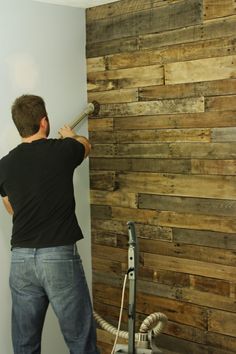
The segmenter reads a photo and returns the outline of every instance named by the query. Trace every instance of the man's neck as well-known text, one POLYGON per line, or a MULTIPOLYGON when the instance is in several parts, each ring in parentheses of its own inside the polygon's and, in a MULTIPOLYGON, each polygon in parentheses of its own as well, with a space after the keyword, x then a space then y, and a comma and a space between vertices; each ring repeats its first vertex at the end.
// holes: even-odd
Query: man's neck
POLYGON ((42 139, 46 139, 46 135, 42 133, 39 132, 29 137, 23 138, 22 137, 22 142, 25 143, 30 143, 34 141, 42 139))

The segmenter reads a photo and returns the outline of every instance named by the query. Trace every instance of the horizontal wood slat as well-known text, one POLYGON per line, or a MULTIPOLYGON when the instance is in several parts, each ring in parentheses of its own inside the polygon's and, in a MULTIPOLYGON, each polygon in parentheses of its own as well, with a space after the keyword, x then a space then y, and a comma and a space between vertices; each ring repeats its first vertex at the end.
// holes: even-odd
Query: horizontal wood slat
MULTIPOLYGON (((157 159, 129 158, 110 158, 106 157, 102 158, 96 158, 90 157, 90 166, 91 170, 101 170, 124 171, 135 171, 158 172, 181 173, 186 173, 191 172, 191 161, 184 159, 185 160, 177 159, 157 159)), ((194 173, 202 174, 197 171, 200 171, 204 169, 208 171, 214 169, 214 172, 217 167, 212 166, 208 166, 206 161, 203 161, 199 167, 196 163, 194 166, 194 173)), ((232 167, 232 171, 236 171, 236 163, 232 167)), ((220 165, 221 168, 224 165, 220 165)), ((232 163, 235 161, 233 159, 232 163)))
POLYGON ((100 92, 90 92, 88 96, 88 98, 90 102, 94 101, 98 101, 100 104, 109 103, 133 102, 138 101, 138 90, 136 89, 124 89, 122 90, 116 90, 100 92))
POLYGON ((87 22, 91 22, 95 20, 99 20, 105 18, 110 18, 116 16, 121 16, 119 15, 135 12, 155 8, 153 7, 165 6, 171 4, 175 1, 181 1, 179 0, 125 0, 121 2, 119 1, 112 4, 108 4, 98 7, 92 7, 87 10, 87 22))
POLYGON ((120 104, 111 104, 101 105, 99 114, 103 117, 108 117, 112 114, 113 117, 128 116, 134 116, 162 114, 191 113, 204 112, 204 97, 198 97, 196 98, 191 98, 187 99, 185 98, 179 99, 161 100, 145 102, 139 102, 120 104))
POLYGON ((233 0, 223 0, 225 1, 217 0, 204 0, 204 19, 207 20, 219 17, 222 17, 230 15, 235 15, 236 13, 236 8, 235 1, 233 0))
POLYGON ((91 153, 91 157, 108 157, 108 158, 117 156, 125 158, 139 158, 141 155, 144 158, 155 158, 170 159, 175 158, 202 159, 234 159, 236 155, 235 142, 221 143, 214 143, 204 144, 196 142, 192 143, 187 142, 183 144, 184 143, 160 143, 152 144, 154 143, 144 144, 145 143, 133 144, 128 143, 124 144, 96 144, 93 149, 91 153))
POLYGON ((153 85, 158 85, 163 84, 164 77, 163 76, 163 66, 157 65, 154 65, 143 68, 143 67, 130 68, 117 70, 94 72, 88 73, 88 90, 92 92, 95 91, 104 91, 116 89, 116 90, 120 89, 131 88, 143 87, 153 85))
POLYGON ((178 196, 209 198, 236 200, 236 176, 190 175, 171 174, 151 173, 131 173, 127 172, 118 175, 119 188, 123 191, 127 191, 141 193, 148 193, 178 196), (187 184, 189 188, 185 188, 187 184))
POLYGON ((193 82, 205 81, 227 79, 232 78, 236 78, 236 56, 224 56, 226 57, 221 57, 205 59, 200 59, 193 61, 180 62, 165 64, 165 80, 166 84, 175 84, 193 82))
MULTIPOLYGON (((224 38, 230 36, 235 36, 235 31, 236 17, 234 16, 228 18, 217 21, 210 21, 199 25, 186 27, 174 30, 175 31, 168 31, 155 34, 139 35, 139 49, 154 49, 166 46, 193 42, 200 41, 206 41, 212 39, 220 38, 224 38)), ((109 51, 106 52, 109 54, 109 51)))
POLYGON ((173 231, 173 241, 178 243, 182 243, 193 244, 212 247, 221 248, 232 249, 236 249, 236 234, 231 234, 219 232, 214 232, 205 230, 201 230, 183 229, 174 228, 173 231))
POLYGON ((176 197, 172 197, 160 195, 144 194, 139 194, 138 201, 138 208, 145 209, 153 209, 158 210, 173 211, 177 210, 181 213, 187 213, 190 209, 192 213, 212 215, 217 215, 234 216, 236 213, 236 200, 216 199, 212 200, 204 198, 194 198, 176 197))
POLYGON ((146 66, 176 62, 177 61, 182 61, 215 57, 220 57, 235 54, 236 50, 235 44, 236 36, 230 36, 223 39, 222 38, 212 39, 205 41, 200 40, 196 42, 184 43, 180 45, 174 45, 158 49, 151 50, 146 49, 129 52, 125 52, 87 59, 87 69, 88 73, 110 70, 115 70, 135 67, 146 66))
MULTIPOLYGON (((210 129, 203 128, 201 129, 173 129, 165 130, 167 129, 157 130, 152 129, 146 130, 129 130, 115 131, 111 133, 110 131, 104 131, 97 135, 96 132, 90 134, 90 139, 93 144, 106 142, 107 143, 144 143, 167 142, 211 142, 211 133, 210 129)), ((229 133, 228 138, 229 140, 229 133)), ((223 137, 223 131, 222 134, 223 137)))
MULTIPOLYGON (((148 254, 144 253, 144 265, 150 267, 155 267, 159 269, 166 269, 185 273, 187 269, 190 274, 196 275, 207 276, 213 278, 231 281, 234 282, 235 280, 235 267, 221 265, 220 267, 216 264, 199 261, 186 259, 180 259, 176 257, 165 256, 159 255, 157 258, 156 255, 148 254)), ((234 312, 236 312, 236 308, 234 308, 234 312)))
MULTIPOLYGON (((207 127, 236 127, 236 111, 227 111, 225 112, 206 112, 202 113, 174 114, 174 115, 169 113, 162 115, 139 116, 125 117, 125 119, 114 119, 114 130, 131 129, 157 129, 170 128, 174 129, 179 128, 192 128, 196 127, 200 128, 207 127)), ((112 115, 111 111, 109 115, 112 115)))
MULTIPOLYGON (((163 99, 167 99, 185 97, 189 97, 204 96, 206 97, 220 95, 232 95, 236 93, 236 79, 229 79, 227 80, 218 80, 202 82, 188 83, 172 85, 158 86, 152 86, 144 88, 139 88, 139 100, 144 101, 152 100, 156 100, 156 98, 163 99)), ((231 106, 227 106, 227 110, 232 110, 231 106)))
POLYGON ((114 39, 134 36, 138 33, 141 34, 159 32, 192 25, 200 23, 202 14, 202 8, 199 0, 183 0, 172 4, 172 6, 167 6, 149 9, 138 12, 133 12, 110 18, 109 17, 104 19, 92 21, 87 23, 87 41, 90 43, 94 43, 114 39))
POLYGON ((235 336, 236 326, 236 314, 234 313, 229 313, 216 310, 212 310, 210 313, 209 322, 209 330, 218 333, 222 333, 231 336, 235 336))

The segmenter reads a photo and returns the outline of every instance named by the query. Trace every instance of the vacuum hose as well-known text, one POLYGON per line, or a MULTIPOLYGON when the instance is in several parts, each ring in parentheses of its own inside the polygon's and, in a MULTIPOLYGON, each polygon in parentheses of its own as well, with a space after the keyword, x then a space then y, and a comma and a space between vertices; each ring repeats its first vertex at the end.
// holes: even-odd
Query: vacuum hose
MULTIPOLYGON (((140 345, 141 343, 142 342, 148 342, 148 334, 151 330, 154 336, 158 336, 163 330, 168 320, 166 315, 162 313, 158 312, 156 313, 150 314, 142 323, 140 327, 139 331, 140 332, 135 334, 135 341, 139 342, 140 345)), ((95 318, 97 322, 101 327, 101 328, 105 330, 113 335, 117 335, 118 330, 107 322, 99 315, 94 311, 93 313, 95 318)), ((128 339, 129 333, 126 331, 119 331, 119 337, 124 339, 128 339)))

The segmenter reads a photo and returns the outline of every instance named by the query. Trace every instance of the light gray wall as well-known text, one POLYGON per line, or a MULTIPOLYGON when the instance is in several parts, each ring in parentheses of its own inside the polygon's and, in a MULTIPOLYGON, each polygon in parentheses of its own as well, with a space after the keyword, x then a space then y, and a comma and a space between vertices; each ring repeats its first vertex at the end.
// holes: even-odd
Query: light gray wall
MULTIPOLYGON (((45 99, 51 124, 51 137, 57 137, 57 131, 64 123, 69 122, 85 107, 87 101, 86 90, 85 37, 85 10, 81 9, 45 4, 28 0, 1 0, 0 5, 0 125, 0 157, 20 143, 20 139, 11 120, 10 107, 15 97, 25 93, 39 94, 45 99)), ((0 258, 1 262, 0 273, 1 286, 0 297, 1 310, 0 321, 0 353, 12 354, 10 331, 10 312, 11 304, 8 283, 10 252, 11 220, 0 202, 0 258)), ((80 253, 84 261, 89 284, 91 284, 90 228, 88 162, 87 160, 75 174, 75 190, 77 198, 77 206, 80 223, 87 239, 79 242, 80 253)), ((58 327, 56 319, 50 310, 47 316, 43 338, 43 349, 42 354, 63 354, 68 353, 58 327)), ((78 132, 83 135, 87 135, 87 122, 83 122, 78 132)))

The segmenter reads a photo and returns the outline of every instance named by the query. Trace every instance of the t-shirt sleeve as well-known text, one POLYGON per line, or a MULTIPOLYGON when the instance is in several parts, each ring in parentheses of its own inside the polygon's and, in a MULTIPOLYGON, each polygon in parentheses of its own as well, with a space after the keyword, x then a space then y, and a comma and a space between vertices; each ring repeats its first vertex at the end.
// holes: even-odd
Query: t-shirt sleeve
POLYGON ((83 144, 76 140, 72 138, 66 138, 61 140, 63 143, 63 150, 66 155, 66 157, 72 163, 73 167, 76 167, 80 165, 84 159, 85 152, 85 148, 83 144))

